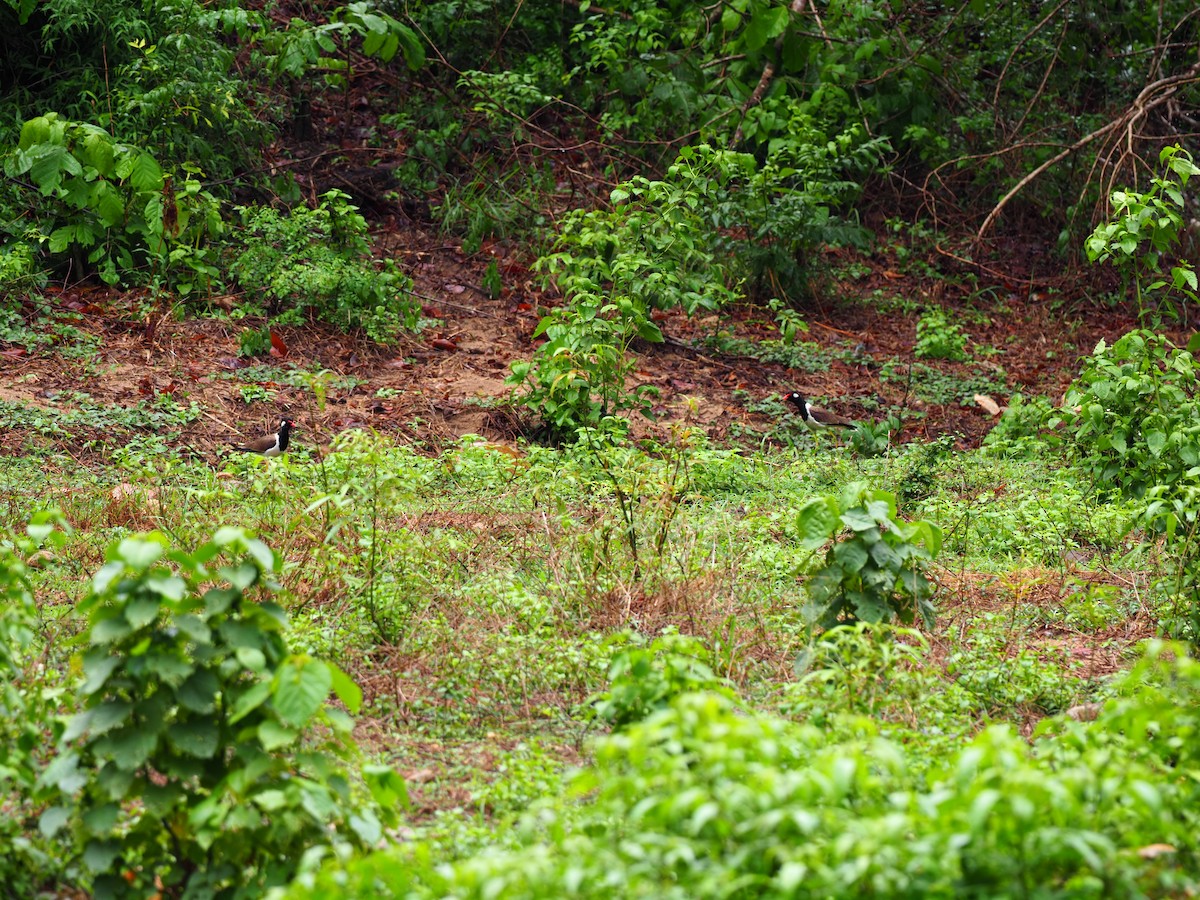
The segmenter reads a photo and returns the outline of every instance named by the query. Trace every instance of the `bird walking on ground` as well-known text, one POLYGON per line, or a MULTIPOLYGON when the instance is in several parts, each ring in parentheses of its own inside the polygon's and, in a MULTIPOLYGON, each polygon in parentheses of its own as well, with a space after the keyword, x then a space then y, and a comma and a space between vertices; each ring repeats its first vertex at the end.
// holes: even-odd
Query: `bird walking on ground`
POLYGON ((810 406, 805 396, 795 390, 783 397, 786 401, 792 403, 797 409, 802 420, 807 427, 815 431, 824 430, 830 428, 856 428, 857 423, 826 410, 810 406))
POLYGON ((290 418, 285 417, 281 419, 278 431, 243 445, 233 446, 232 450, 257 454, 266 457, 276 457, 286 452, 289 444, 291 431, 296 427, 290 418))

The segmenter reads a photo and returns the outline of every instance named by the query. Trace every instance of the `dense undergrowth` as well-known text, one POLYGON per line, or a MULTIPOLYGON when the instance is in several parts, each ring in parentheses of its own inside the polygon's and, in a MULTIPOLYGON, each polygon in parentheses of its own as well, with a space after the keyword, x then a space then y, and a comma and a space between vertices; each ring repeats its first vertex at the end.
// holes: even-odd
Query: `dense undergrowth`
MULTIPOLYGON (((1147 582, 1160 552, 1138 532, 1146 505, 1089 491, 1050 454, 929 453, 923 446, 857 461, 835 446, 761 455, 710 447, 694 436, 650 453, 530 448, 518 458, 474 438, 434 459, 365 434, 349 434, 324 458, 302 447, 278 461, 236 460, 222 473, 160 453, 77 474, 57 531, 49 519, 30 534, 59 543, 53 554, 17 544, 32 598, 5 680, 25 715, 10 721, 7 800, 12 841, 2 864, 29 884, 94 879, 111 864, 135 886, 158 879, 218 891, 230 876, 202 862, 221 845, 204 837, 219 791, 175 796, 190 826, 170 825, 174 843, 132 841, 172 816, 149 806, 124 824, 98 825, 104 802, 143 794, 89 763, 95 742, 131 727, 110 716, 77 753, 75 724, 54 752, 44 735, 60 734, 74 704, 59 677, 82 652, 85 699, 100 687, 93 657, 119 639, 130 646, 119 656, 173 685, 181 714, 144 759, 183 788, 197 759, 227 780, 252 759, 243 734, 236 756, 196 749, 187 722, 209 709, 184 671, 146 669, 148 645, 189 660, 200 623, 184 627, 189 569, 223 548, 251 547, 255 563, 219 570, 239 595, 272 569, 281 583, 291 656, 237 657, 246 684, 276 685, 279 710, 260 722, 231 693, 226 701, 271 755, 311 752, 287 728, 289 703, 313 711, 334 686, 351 711, 358 696, 322 676, 286 676, 335 659, 363 689, 359 737, 365 753, 412 777, 413 806, 371 776, 407 836, 397 849, 314 880, 314 896, 342 883, 350 893, 554 896, 572 893, 713 895, 729 880, 757 895, 867 889, 887 895, 1042 892, 1074 896, 1184 888, 1195 871, 1189 750, 1197 676, 1182 648, 1158 647, 1128 675, 1111 676, 1140 658, 1134 640, 1170 611, 1170 598, 1147 582), (807 585, 822 566, 804 504, 859 479, 902 495, 900 515, 941 521, 947 546, 934 569, 936 626, 925 633, 865 624, 820 632, 807 585), (73 773, 105 788, 82 820, 47 803, 49 789, 77 791, 73 773), (228 531, 207 551, 214 520, 255 530, 263 546, 228 531), (93 592, 91 625, 76 612, 89 571, 99 572, 93 592), (175 575, 149 575, 167 545, 175 575), (591 761, 575 776, 564 765, 584 748, 591 761), (1063 713, 1099 709, 1097 721, 1079 724, 1063 713), (144 545, 126 537, 149 529, 161 534, 144 545), (125 631, 96 631, 114 613, 125 631), (86 849, 99 839, 116 857, 86 849)), ((38 463, 7 467, 0 494, 13 520, 54 499, 59 473, 38 463)), ((249 856, 240 864, 278 883, 322 858, 290 849, 291 867, 271 873, 249 856)), ((231 648, 259 646, 250 629, 219 626, 231 648)), ((287 830, 261 846, 280 848, 283 834, 317 848, 325 839, 287 830)), ((133 669, 114 696, 140 707, 133 669)), ((277 823, 284 795, 255 804, 277 823)))

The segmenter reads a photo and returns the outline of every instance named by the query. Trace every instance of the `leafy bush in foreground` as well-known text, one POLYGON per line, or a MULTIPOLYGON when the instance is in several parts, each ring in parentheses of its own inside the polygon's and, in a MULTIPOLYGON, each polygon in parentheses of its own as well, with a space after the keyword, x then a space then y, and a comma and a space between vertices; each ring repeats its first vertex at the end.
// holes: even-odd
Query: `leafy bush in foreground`
MULTIPOLYGON (((59 754, 39 779, 55 803, 41 814, 40 829, 50 837, 66 828, 96 897, 146 897, 153 894, 194 897, 253 897, 288 881, 307 860, 340 847, 367 847, 380 839, 382 830, 374 805, 354 797, 345 763, 354 752, 349 715, 327 704, 332 691, 353 712, 361 702, 361 692, 336 666, 288 650, 285 612, 270 600, 253 601, 251 589, 272 589, 281 562, 264 544, 235 528, 223 528, 192 554, 170 550, 162 535, 128 538, 113 547, 80 609, 89 615, 88 648, 82 655, 81 711, 68 723, 59 754)), ((372 786, 380 797, 400 790, 391 772, 374 772, 372 786)))
POLYGON ((484 854, 441 866, 426 846, 377 854, 292 889, 291 897, 436 897, 833 897, 1089 897, 1186 895, 1200 887, 1200 861, 1196 845, 1200 709, 1200 664, 1171 645, 1154 644, 1094 723, 1049 719, 1032 745, 1007 726, 991 726, 924 777, 916 776, 906 748, 874 737, 864 720, 859 742, 828 744, 823 729, 741 711, 730 701, 710 694, 686 694, 660 713, 597 744, 595 765, 575 780, 575 797, 591 797, 586 806, 547 805, 525 819, 522 850, 484 854))

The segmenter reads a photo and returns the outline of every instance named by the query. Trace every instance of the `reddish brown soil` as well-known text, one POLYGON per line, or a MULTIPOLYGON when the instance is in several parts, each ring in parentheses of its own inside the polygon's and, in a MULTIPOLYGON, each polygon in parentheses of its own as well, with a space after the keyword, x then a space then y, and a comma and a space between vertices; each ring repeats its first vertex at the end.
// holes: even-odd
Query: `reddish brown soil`
MULTIPOLYGON (((470 432, 496 439, 513 438, 536 422, 480 406, 509 397, 508 363, 531 356, 539 308, 559 301, 537 287, 519 248, 496 244, 471 257, 418 228, 379 236, 383 245, 412 276, 426 314, 440 323, 388 350, 320 326, 278 329, 287 355, 258 361, 238 359, 239 332, 262 322, 199 318, 178 319, 166 308, 137 319, 132 312, 139 298, 88 286, 49 290, 51 303, 103 342, 98 358, 70 359, 57 352, 27 357, 16 346, 0 344, 0 400, 53 408, 58 391, 83 391, 105 405, 130 406, 163 392, 200 405, 205 414, 183 432, 183 445, 206 453, 273 425, 278 409, 289 409, 298 420, 300 441, 325 443, 341 429, 367 426, 433 449, 470 432), (311 390, 267 380, 263 386, 277 392, 274 402, 248 405, 240 398, 238 370, 255 361, 282 369, 327 370, 356 385, 331 389, 323 409, 311 390), (506 290, 490 301, 478 286, 490 255, 497 255, 506 290)), ((1009 389, 1058 397, 1099 338, 1113 339, 1135 324, 1129 315, 1075 298, 1049 300, 1033 291, 1020 296, 998 284, 987 307, 973 309, 989 321, 965 324, 975 347, 994 347, 999 353, 963 363, 914 359, 915 316, 872 308, 872 292, 955 309, 963 302, 950 284, 898 273, 887 256, 856 258, 870 273, 852 282, 827 281, 823 299, 801 311, 811 330, 804 339, 843 352, 858 347, 854 361, 835 360, 828 371, 811 374, 703 348, 702 340, 720 327, 753 340, 778 338, 770 312, 746 304, 730 311, 729 319, 692 320, 673 312, 660 323, 670 342, 640 347, 634 379, 660 388, 658 428, 687 419, 723 441, 736 423, 743 431, 770 432, 776 422, 747 408, 773 394, 799 388, 847 416, 877 416, 857 401, 874 400, 880 411, 905 405, 909 413, 902 440, 926 440, 944 433, 961 435, 960 445, 976 445, 995 420, 975 404, 924 405, 912 397, 902 378, 883 383, 879 367, 895 359, 902 374, 910 363, 924 362, 953 377, 1006 371, 1009 389)), ((16 430, 0 436, 0 449, 9 454, 46 440, 16 430)), ((828 260, 843 266, 849 257, 840 251, 828 260)), ((69 452, 76 443, 70 436, 57 442, 69 452)), ((638 434, 654 430, 649 422, 639 422, 638 434)), ((993 397, 1002 406, 1008 394, 993 397)))

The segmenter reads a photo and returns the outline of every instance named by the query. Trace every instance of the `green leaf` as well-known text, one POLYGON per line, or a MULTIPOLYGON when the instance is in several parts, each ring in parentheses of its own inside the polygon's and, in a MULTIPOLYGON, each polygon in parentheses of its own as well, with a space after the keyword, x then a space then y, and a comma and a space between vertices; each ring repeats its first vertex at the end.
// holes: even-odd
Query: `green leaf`
POLYGON ((82 822, 88 834, 99 836, 103 836, 110 833, 117 821, 120 811, 118 805, 113 803, 107 803, 89 809, 82 815, 82 822))
POLYGON ((273 692, 273 704, 276 711, 285 723, 302 728, 324 704, 333 687, 333 678, 329 666, 323 662, 310 657, 298 655, 287 659, 276 674, 273 692))
POLYGON ((132 713, 133 705, 130 701, 116 700, 107 700, 90 710, 91 715, 87 725, 87 733, 94 736, 103 734, 124 723, 132 713))
POLYGON ((82 695, 89 696, 102 688, 111 674, 121 664, 122 658, 115 656, 110 656, 104 648, 94 648, 85 653, 83 657, 83 671, 86 679, 81 691, 82 695))
POLYGON ((868 511, 861 508, 856 508, 845 511, 840 517, 841 522, 853 530, 861 532, 871 529, 876 528, 877 524, 876 519, 868 511))
POLYGON ((194 712, 205 713, 211 712, 215 707, 217 695, 220 690, 220 684, 217 678, 210 670, 198 669, 191 674, 179 687, 176 693, 176 697, 182 706, 194 712))
POLYGON ((828 498, 815 498, 806 502, 797 513, 796 528, 799 533, 802 547, 807 550, 815 550, 824 545, 835 533, 838 520, 835 501, 828 498))
POLYGON ((272 686, 269 680, 262 680, 253 685, 238 697, 233 706, 229 720, 230 724, 235 724, 244 718, 251 712, 261 706, 271 696, 272 686))
POLYGON ((122 561, 130 568, 136 571, 143 571, 149 568, 160 559, 165 551, 164 545, 159 541, 136 538, 126 538, 119 543, 116 552, 116 558, 122 561))
POLYGON ((851 573, 858 573, 868 561, 868 552, 861 542, 850 540, 839 544, 834 549, 834 556, 844 571, 851 573))
POLYGON ((118 840, 88 840, 83 856, 83 863, 90 872, 95 873, 108 871, 121 852, 121 844, 118 840))
POLYGON ((51 838, 72 819, 72 811, 64 807, 56 806, 45 809, 39 819, 39 829, 44 836, 51 838))
POLYGON ((109 756, 121 771, 132 772, 145 763, 158 744, 158 733, 147 728, 137 727, 111 733, 94 744, 98 754, 109 756))
POLYGON ((141 192, 150 192, 157 193, 162 190, 164 183, 163 172, 154 158, 148 152, 142 151, 137 154, 129 173, 129 179, 134 188, 141 192))
POLYGON ((743 38, 747 50, 754 52, 760 49, 770 40, 782 34, 788 25, 789 17, 789 10, 787 5, 778 5, 759 10, 751 18, 745 30, 743 38))
POLYGON ((1166 436, 1162 431, 1154 430, 1150 430, 1145 433, 1145 438, 1147 446, 1151 454, 1155 456, 1159 456, 1166 444, 1166 436))
POLYGON ((353 714, 360 710, 363 698, 362 690, 345 672, 335 665, 327 663, 332 681, 332 688, 349 712, 353 714))
POLYGON ((385 810, 393 810, 397 805, 406 810, 410 808, 410 801, 406 780, 391 767, 379 765, 365 765, 362 770, 363 777, 373 798, 385 810))
POLYGON ((209 759, 213 757, 219 745, 219 731, 216 721, 210 718, 196 718, 181 722, 177 722, 168 727, 167 738, 180 753, 200 759, 209 759))
POLYGON ((289 728, 271 718, 260 723, 257 729, 257 734, 264 750, 269 752, 288 745, 295 741, 299 735, 299 731, 289 728))
POLYGON ((126 620, 133 629, 141 629, 156 620, 160 607, 159 597, 140 594, 132 599, 125 607, 124 616, 126 620))

